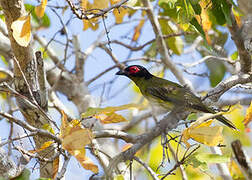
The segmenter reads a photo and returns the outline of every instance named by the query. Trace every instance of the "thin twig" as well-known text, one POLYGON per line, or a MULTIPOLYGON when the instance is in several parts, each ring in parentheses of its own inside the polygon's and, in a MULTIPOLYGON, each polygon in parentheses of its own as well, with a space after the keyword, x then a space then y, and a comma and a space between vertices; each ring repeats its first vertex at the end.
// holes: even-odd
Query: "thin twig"
POLYGON ((152 179, 156 180, 160 180, 159 179, 156 173, 144 162, 140 159, 138 157, 134 156, 133 159, 143 166, 149 173, 151 175, 152 179))
POLYGON ((77 17, 77 18, 82 19, 84 19, 89 20, 94 18, 103 16, 107 13, 112 10, 120 7, 128 1, 130 0, 123 0, 107 8, 101 9, 91 9, 84 11, 74 5, 71 1, 72 0, 66 0, 68 3, 72 11, 77 17), (95 12, 92 12, 93 11, 95 12), (100 12, 97 12, 98 11, 100 12))

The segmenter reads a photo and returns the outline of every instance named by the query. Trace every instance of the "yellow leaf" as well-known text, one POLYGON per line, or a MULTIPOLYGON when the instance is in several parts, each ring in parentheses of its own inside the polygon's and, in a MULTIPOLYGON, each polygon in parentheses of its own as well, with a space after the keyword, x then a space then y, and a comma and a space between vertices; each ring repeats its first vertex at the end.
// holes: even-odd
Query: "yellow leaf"
POLYGON ((83 148, 85 145, 90 144, 93 137, 91 130, 87 129, 82 127, 80 122, 77 120, 72 120, 72 121, 68 123, 66 114, 62 111, 61 110, 62 116, 62 122, 60 130, 60 137, 62 140, 62 147, 67 150, 69 151, 71 150, 75 150, 83 148))
MULTIPOLYGON (((125 4, 128 6, 132 6, 136 5, 137 1, 138 0, 128 0, 125 4)), ((144 12, 146 11, 141 11, 144 12)))
POLYGON ((83 11, 87 10, 88 6, 88 2, 89 4, 88 0, 81 0, 81 4, 82 10, 85 10, 83 11))
POLYGON ((98 29, 99 27, 99 25, 97 21, 95 20, 98 18, 94 18, 90 20, 87 20, 83 19, 83 31, 88 30, 86 29, 90 28, 94 31, 98 29))
MULTIPOLYGON (((172 37, 168 38, 165 40, 167 45, 174 53, 178 55, 182 54, 183 50, 184 47, 182 38, 178 36, 174 36, 176 37, 172 37)), ((177 32, 177 28, 173 24, 168 21, 164 19, 159 19, 159 22, 161 26, 161 29, 164 35, 166 35, 173 34, 177 32)))
POLYGON ((21 46, 27 47, 28 46, 31 39, 31 32, 30 19, 30 15, 26 15, 28 16, 23 16, 19 18, 11 24, 11 28, 13 32, 13 36, 17 43, 21 46))
POLYGON ((124 176, 121 174, 116 175, 113 179, 114 180, 124 180, 124 176))
POLYGON ((133 41, 137 41, 139 37, 143 26, 145 22, 144 18, 143 20, 141 20, 137 26, 136 26, 134 30, 134 34, 132 40, 133 41))
POLYGON ((125 144, 122 148, 122 152, 126 151, 127 150, 133 146, 133 144, 132 143, 129 143, 125 144))
POLYGON ((49 124, 44 124, 42 127, 42 129, 46 130, 51 133, 54 134, 55 134, 55 133, 51 125, 49 124))
POLYGON ((126 110, 124 109, 135 108, 139 109, 143 106, 142 105, 134 104, 126 104, 126 105, 110 107, 102 108, 88 108, 88 110, 84 113, 81 114, 82 118, 85 118, 94 117, 98 119, 103 123, 114 123, 123 122, 127 121, 124 117, 120 115, 115 113, 115 111, 126 110))
POLYGON ((38 17, 42 18, 44 15, 45 9, 47 4, 47 0, 42 0, 40 5, 35 7, 35 12, 38 17))
POLYGON ((109 112, 111 113, 106 113, 98 115, 97 115, 94 117, 98 119, 102 122, 100 123, 106 124, 113 123, 126 122, 127 120, 122 116, 113 112, 109 112))
POLYGON ((7 74, 2 71, 0 73, 0 80, 6 79, 8 76, 7 74))
POLYGON ((80 149, 87 145, 88 144, 90 144, 93 137, 93 136, 90 130, 88 129, 74 128, 69 131, 69 134, 68 134, 63 137, 62 138, 62 147, 65 149, 69 151, 70 150, 80 149))
POLYGON ((212 24, 212 22, 209 18, 207 11, 208 8, 211 7, 209 3, 210 2, 204 1, 200 1, 200 3, 199 3, 201 7, 201 13, 200 15, 196 15, 195 17, 197 20, 199 24, 201 24, 202 27, 205 33, 206 39, 209 45, 211 44, 211 42, 210 38, 208 34, 208 32, 211 28, 212 24))
POLYGON ((63 110, 62 112, 61 110, 62 117, 62 121, 60 131, 60 137, 62 140, 62 147, 67 150, 70 154, 74 156, 82 166, 82 167, 95 173, 98 173, 98 166, 93 163, 89 158, 85 156, 85 149, 84 147, 88 144, 90 144, 93 137, 91 130, 82 127, 80 121, 76 120, 73 120, 70 122, 67 121, 67 117, 63 110))
POLYGON ((109 0, 94 0, 92 7, 92 9, 102 9, 107 8, 109 4, 109 0))
POLYGON ((84 118, 86 118, 101 114, 113 112, 127 109, 132 108, 137 108, 137 109, 141 108, 141 105, 135 104, 128 104, 119 106, 114 106, 103 108, 88 108, 88 110, 84 113, 82 113, 81 117, 84 118))
MULTIPOLYGON (((107 8, 109 4, 109 0, 94 0, 93 4, 90 3, 86 0, 82 0, 81 2, 81 6, 84 11, 91 10, 92 13, 97 13, 101 12, 102 9, 107 8)), ((93 18, 89 20, 87 20, 83 19, 83 31, 84 31, 90 28, 95 31, 96 30, 97 30, 99 26, 98 21, 98 19, 101 17, 96 17, 98 18, 93 18)))
POLYGON ((231 121, 234 123, 237 128, 238 129, 242 132, 245 128, 243 121, 244 119, 243 107, 239 104, 235 104, 237 105, 233 105, 227 113, 225 113, 226 117, 231 121))
POLYGON ((243 121, 243 122, 246 128, 248 125, 252 120, 252 100, 251 103, 249 107, 246 112, 246 115, 243 121))
MULTIPOLYGON (((116 23, 119 24, 123 22, 123 20, 124 16, 128 13, 127 9, 120 7, 118 8, 113 10, 113 15, 114 13, 116 23)), ((121 1, 122 0, 110 0, 111 5, 113 5, 121 1)))
POLYGON ((98 166, 94 164, 90 158, 86 157, 85 153, 85 149, 83 148, 79 150, 69 151, 71 155, 72 154, 75 157, 84 169, 90 170, 95 173, 98 173, 98 166))
POLYGON ((95 173, 98 173, 98 166, 93 163, 91 159, 85 156, 82 161, 81 163, 82 167, 83 167, 88 170, 90 170, 95 173))
POLYGON ((241 14, 233 8, 232 7, 232 11, 234 15, 234 16, 239 28, 241 28, 242 24, 241 18, 241 14))
POLYGON ((58 172, 59 166, 59 157, 57 157, 53 162, 53 179, 56 179, 56 176, 58 172))
POLYGON ((31 150, 28 152, 33 153, 39 152, 45 149, 50 146, 50 145, 54 143, 54 141, 48 141, 44 143, 43 144, 40 148, 35 150, 31 150))
POLYGON ((67 130, 66 127, 67 129, 68 123, 68 122, 66 114, 65 115, 64 111, 61 111, 62 116, 61 121, 61 128, 60 129, 61 135, 65 135, 67 130))
POLYGON ((189 148, 190 144, 187 141, 190 139, 192 139, 200 143, 210 146, 216 146, 222 143, 223 143, 223 138, 222 133, 223 127, 219 126, 216 126, 210 127, 211 123, 212 125, 213 120, 209 120, 211 121, 204 122, 200 124, 197 123, 197 121, 190 126, 190 127, 185 129, 182 134, 182 140, 189 148))

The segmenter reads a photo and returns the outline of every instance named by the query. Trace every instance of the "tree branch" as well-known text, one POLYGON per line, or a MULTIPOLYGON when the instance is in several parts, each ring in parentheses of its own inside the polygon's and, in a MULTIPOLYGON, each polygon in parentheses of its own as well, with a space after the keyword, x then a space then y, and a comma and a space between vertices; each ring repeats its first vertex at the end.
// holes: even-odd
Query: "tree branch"
POLYGON ((151 176, 153 180, 159 180, 159 179, 156 173, 144 162, 140 159, 138 157, 134 156, 133 159, 143 166, 149 173, 151 176))
POLYGON ((188 112, 186 112, 180 107, 173 111, 172 111, 159 122, 158 123, 155 127, 150 130, 151 131, 137 136, 136 138, 136 142, 132 147, 116 156, 111 160, 109 166, 108 170, 108 174, 111 175, 114 169, 118 163, 123 161, 130 160, 133 158, 135 153, 141 148, 148 143, 149 143, 154 139, 160 135, 161 135, 162 132, 167 132, 177 127, 177 124, 180 119, 184 119, 188 114, 188 112))
POLYGON ((146 8, 148 8, 147 13, 149 19, 151 23, 155 34, 159 52, 161 53, 163 63, 169 68, 178 80, 182 85, 187 85, 190 87, 191 87, 191 83, 184 78, 182 73, 176 66, 172 61, 168 54, 168 49, 166 44, 164 40, 160 25, 158 21, 158 20, 157 16, 154 15, 153 9, 151 3, 150 4, 149 0, 142 0, 143 3, 146 8))
POLYGON ((136 136, 132 135, 129 134, 122 131, 116 130, 101 130, 97 131, 94 131, 93 133, 96 139, 97 138, 105 138, 109 137, 113 138, 112 137, 117 139, 121 139, 125 141, 126 142, 135 143, 136 141, 136 136))
POLYGON ((244 44, 244 40, 242 36, 241 30, 238 26, 233 13, 232 14, 232 10, 231 13, 231 17, 232 25, 230 26, 228 26, 230 32, 232 36, 232 38, 236 45, 238 52, 240 60, 241 66, 241 72, 246 73, 252 72, 251 71, 251 65, 252 63, 251 56, 247 50, 246 49, 244 44))
POLYGON ((203 98, 203 100, 207 99, 208 103, 210 101, 214 102, 218 101, 218 100, 222 94, 223 94, 228 90, 238 84, 243 84, 250 83, 252 80, 252 74, 244 74, 242 75, 234 75, 223 81, 219 83, 216 87, 209 91, 207 95, 203 98))
POLYGON ((72 0, 66 0, 70 7, 73 13, 74 14, 80 19, 84 19, 89 20, 94 18, 103 16, 107 13, 112 10, 120 7, 129 0, 123 0, 107 8, 101 9, 90 9, 83 12, 83 10, 82 9, 75 6, 71 1, 72 0), (93 11, 95 12, 92 12, 93 11), (98 11, 100 12, 97 12, 98 11))
POLYGON ((38 134, 49 138, 54 140, 56 142, 61 144, 61 139, 45 130, 36 128, 23 121, 18 119, 7 113, 3 112, 0 111, 0 116, 4 117, 11 121, 12 122, 13 122, 26 129, 32 132, 36 132, 38 134))

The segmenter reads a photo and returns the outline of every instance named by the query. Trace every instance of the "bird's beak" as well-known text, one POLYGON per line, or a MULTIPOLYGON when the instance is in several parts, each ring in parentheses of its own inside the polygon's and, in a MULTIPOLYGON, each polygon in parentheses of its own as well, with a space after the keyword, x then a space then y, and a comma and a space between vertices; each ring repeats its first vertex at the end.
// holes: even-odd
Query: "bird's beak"
POLYGON ((123 70, 121 70, 117 72, 116 75, 126 75, 125 71, 123 70))

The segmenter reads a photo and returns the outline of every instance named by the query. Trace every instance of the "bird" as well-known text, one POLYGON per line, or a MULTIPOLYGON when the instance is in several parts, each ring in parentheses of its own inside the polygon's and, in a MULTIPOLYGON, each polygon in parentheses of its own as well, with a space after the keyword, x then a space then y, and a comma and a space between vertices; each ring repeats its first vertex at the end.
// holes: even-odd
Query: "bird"
MULTIPOLYGON (((193 112, 199 112, 210 113, 215 114, 216 112, 213 108, 205 105, 200 98, 193 93, 190 89, 177 83, 161 78, 155 76, 150 73, 147 69, 142 66, 138 65, 131 65, 117 72, 116 75, 120 75, 125 76, 132 80, 140 90, 143 96, 152 104, 163 107, 166 110, 170 111, 177 107, 182 106, 189 110, 193 112)), ((222 123, 229 127, 236 130, 235 126, 232 122, 221 115, 214 117, 222 123)))

